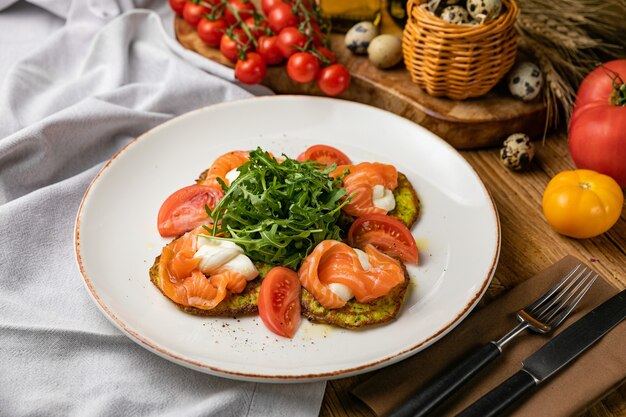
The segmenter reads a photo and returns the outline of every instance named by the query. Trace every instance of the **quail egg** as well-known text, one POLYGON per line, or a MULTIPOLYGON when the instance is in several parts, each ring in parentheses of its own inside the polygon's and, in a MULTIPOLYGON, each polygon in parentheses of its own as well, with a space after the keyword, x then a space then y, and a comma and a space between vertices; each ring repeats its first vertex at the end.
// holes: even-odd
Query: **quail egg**
POLYGON ((533 63, 525 61, 516 65, 510 73, 508 79, 508 87, 511 94, 516 98, 526 101, 532 100, 538 96, 541 90, 543 83, 543 78, 541 70, 533 63))
POLYGON ((472 18, 478 21, 483 23, 491 20, 496 18, 500 14, 502 7, 501 0, 467 0, 467 9, 472 18))
POLYGON ((378 36, 371 41, 368 48, 368 56, 371 63, 377 67, 383 69, 392 67, 399 63, 402 59, 402 43, 399 37, 387 34, 383 34, 378 36))
POLYGON ((365 54, 372 39, 374 39, 378 34, 378 30, 375 25, 368 21, 364 21, 356 24, 345 34, 345 44, 354 54, 365 54))
POLYGON ((451 6, 444 8, 440 16, 440 18, 446 22, 454 24, 463 24, 469 22, 469 16, 467 10, 461 6, 455 5, 451 6))
POLYGON ((527 135, 523 133, 516 133, 509 136, 504 142, 500 154, 501 160, 505 166, 513 170, 521 170, 528 167, 535 155, 535 146, 527 135))

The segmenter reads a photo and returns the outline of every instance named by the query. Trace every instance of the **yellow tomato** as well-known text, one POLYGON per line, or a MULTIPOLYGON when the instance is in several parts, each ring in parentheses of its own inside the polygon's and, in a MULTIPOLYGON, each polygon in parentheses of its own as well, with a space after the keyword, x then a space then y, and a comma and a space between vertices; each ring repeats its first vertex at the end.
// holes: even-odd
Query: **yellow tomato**
POLYGON ((580 170, 564 171, 556 175, 548 184, 544 192, 542 204, 544 215, 551 226, 558 232, 564 235, 576 238, 589 238, 602 234, 611 228, 620 217, 624 200, 623 192, 617 182, 610 177, 590 170, 580 170))

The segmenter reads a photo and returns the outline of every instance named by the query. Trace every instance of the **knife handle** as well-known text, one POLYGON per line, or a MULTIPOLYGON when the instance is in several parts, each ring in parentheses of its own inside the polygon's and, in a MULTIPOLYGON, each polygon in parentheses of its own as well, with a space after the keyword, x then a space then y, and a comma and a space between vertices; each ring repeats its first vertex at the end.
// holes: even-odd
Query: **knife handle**
POLYGON ((468 357, 432 381, 428 383, 427 387, 419 392, 391 413, 389 417, 422 417, 427 415, 433 411, 467 382, 482 369, 502 353, 494 343, 488 343, 474 352, 468 357))
POLYGON ((525 394, 537 386, 533 377, 525 371, 521 370, 478 400, 455 417, 494 417, 499 415, 507 409, 525 394))

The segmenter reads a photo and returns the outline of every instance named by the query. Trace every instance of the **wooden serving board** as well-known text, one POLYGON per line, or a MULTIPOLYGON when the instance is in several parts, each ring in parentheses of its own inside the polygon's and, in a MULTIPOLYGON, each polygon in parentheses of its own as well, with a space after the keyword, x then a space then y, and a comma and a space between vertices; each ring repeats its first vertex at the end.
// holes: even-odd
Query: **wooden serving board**
MULTIPOLYGON (((525 103, 511 97, 505 85, 499 84, 488 94, 480 98, 461 101, 433 97, 427 94, 411 81, 409 73, 401 64, 389 70, 380 70, 369 63, 367 57, 353 55, 344 45, 343 35, 333 34, 331 38, 331 46, 340 63, 346 65, 352 75, 351 86, 339 98, 368 104, 387 110, 420 124, 444 139, 454 147, 460 149, 470 149, 501 145, 508 135, 519 132, 527 133, 531 138, 541 136, 544 129, 546 110, 541 100, 525 103)), ((194 51, 210 59, 231 67, 234 66, 218 50, 207 46, 198 36, 194 28, 177 16, 175 22, 175 30, 178 41, 186 48, 194 51)), ((263 84, 277 93, 290 94, 323 95, 315 83, 302 84, 294 82, 287 76, 284 65, 268 68, 267 76, 263 84)))

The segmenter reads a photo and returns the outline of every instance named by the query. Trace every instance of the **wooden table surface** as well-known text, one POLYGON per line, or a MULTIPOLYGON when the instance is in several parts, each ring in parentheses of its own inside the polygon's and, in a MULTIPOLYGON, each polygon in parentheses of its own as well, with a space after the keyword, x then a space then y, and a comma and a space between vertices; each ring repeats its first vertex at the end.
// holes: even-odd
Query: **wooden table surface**
MULTIPOLYGON (((542 193, 549 180, 557 173, 574 167, 569 157, 566 132, 557 132, 548 136, 544 142, 537 142, 537 156, 531 169, 522 173, 508 171, 499 160, 499 149, 460 152, 478 173, 495 201, 500 217, 502 234, 500 259, 493 281, 481 303, 487 303, 498 295, 570 253, 592 264, 595 269, 621 289, 626 288, 626 209, 622 213, 621 219, 610 231, 595 239, 575 240, 564 237, 551 230, 542 215, 541 206, 542 193)), ((340 37, 332 44, 339 60, 350 68, 355 86, 352 90, 355 95, 342 98, 363 102, 387 109, 436 131, 441 128, 431 124, 438 122, 420 116, 421 112, 406 106, 412 100, 418 104, 432 99, 423 96, 413 97, 415 91, 405 71, 400 68, 390 72, 380 72, 367 63, 367 59, 352 56, 343 46, 340 37)), ((320 417, 375 416, 370 410, 350 395, 350 389, 371 375, 365 374, 328 382, 320 413, 320 417)), ((626 383, 585 413, 583 417, 626 417, 626 383)), ((174 23, 178 40, 184 46, 218 62, 226 63, 219 52, 203 44, 190 26, 178 17, 174 23)), ((290 83, 282 68, 270 68, 276 73, 269 86, 279 93, 319 94, 314 85, 308 90, 301 85, 290 83)), ((463 136, 446 139, 458 148, 469 147, 466 137, 472 138, 472 133, 463 136)), ((524 112, 525 130, 536 132, 538 126, 543 129, 543 123, 530 123, 529 112, 524 112)), ((507 111, 520 104, 510 100, 500 105, 507 111)), ((393 33, 393 26, 383 18, 384 33, 393 33)), ((497 108, 487 106, 485 117, 499 112, 497 108)), ((429 103, 430 108, 438 108, 437 103, 429 103)), ((466 102, 455 105, 465 108, 466 102)), ((485 125, 475 124, 483 130, 485 125)), ((445 137, 445 129, 439 134, 445 137)), ((464 131, 456 125, 455 130, 464 131)), ((430 349, 437 349, 436 343, 430 349)))
MULTIPOLYGON (((499 149, 461 152, 468 162, 473 166, 491 194, 496 204, 501 222, 502 244, 499 263, 493 280, 481 303, 487 303, 508 289, 560 259, 569 253, 592 264, 595 269, 620 289, 626 288, 626 210, 623 210, 620 220, 608 233, 592 239, 576 240, 559 235, 551 229, 544 219, 541 208, 542 193, 548 182, 556 173, 574 167, 569 157, 566 133, 553 133, 543 142, 537 142, 537 155, 531 169, 522 173, 511 172, 499 162, 499 149)), ((349 393, 350 389, 372 375, 367 373, 362 375, 328 382, 320 413, 321 417, 365 416, 375 415, 349 393)), ((582 415, 585 417, 626 417, 626 382, 620 387, 582 415)), ((429 349, 437 349, 436 343, 429 349)))

